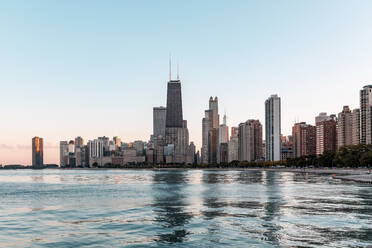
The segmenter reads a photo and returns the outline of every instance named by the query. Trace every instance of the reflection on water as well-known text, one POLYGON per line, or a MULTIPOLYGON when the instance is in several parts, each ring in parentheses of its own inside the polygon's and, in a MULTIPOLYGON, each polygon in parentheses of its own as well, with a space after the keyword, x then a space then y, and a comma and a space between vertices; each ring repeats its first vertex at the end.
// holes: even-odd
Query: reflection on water
POLYGON ((273 172, 240 170, 234 171, 202 170, 171 170, 167 171, 135 170, 18 170, 0 172, 0 246, 9 247, 118 247, 126 246, 135 247, 322 247, 365 247, 372 243, 372 186, 335 181, 328 175, 316 175, 305 173, 273 172))
POLYGON ((161 242, 177 243, 182 242, 189 233, 185 228, 185 224, 194 216, 185 210, 187 206, 186 198, 184 190, 185 184, 187 181, 186 174, 180 170, 172 173, 164 173, 160 172, 153 175, 153 188, 154 202, 152 206, 155 214, 154 221, 162 226, 162 232, 156 236, 158 236, 158 241, 161 242))

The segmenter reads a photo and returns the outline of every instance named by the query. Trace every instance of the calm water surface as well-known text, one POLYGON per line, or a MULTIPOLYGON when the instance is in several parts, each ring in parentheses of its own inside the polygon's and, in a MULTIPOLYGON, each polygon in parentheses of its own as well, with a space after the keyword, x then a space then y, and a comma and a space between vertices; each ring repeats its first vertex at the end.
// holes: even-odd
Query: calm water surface
POLYGON ((365 247, 372 244, 372 186, 338 181, 332 180, 329 175, 316 175, 297 173, 277 172, 182 170, 178 171, 110 170, 4 170, 0 172, 0 247, 158 247, 365 247))

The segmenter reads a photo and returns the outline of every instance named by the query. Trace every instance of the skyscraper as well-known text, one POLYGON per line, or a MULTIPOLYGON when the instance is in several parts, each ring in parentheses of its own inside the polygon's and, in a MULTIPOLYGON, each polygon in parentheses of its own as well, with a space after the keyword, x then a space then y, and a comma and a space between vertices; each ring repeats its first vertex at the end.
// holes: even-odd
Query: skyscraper
POLYGON ((326 151, 336 151, 337 144, 337 140, 336 123, 337 125, 336 117, 335 115, 327 116, 326 113, 321 113, 320 115, 316 117, 316 153, 317 155, 321 155, 326 151))
POLYGON ((360 143, 363 144, 372 144, 372 109, 371 111, 372 105, 372 85, 365 85, 361 91, 360 89, 360 143))
POLYGON ((181 85, 181 81, 179 80, 171 80, 168 82, 167 91, 167 96, 166 117, 166 127, 169 128, 183 128, 183 121, 182 106, 181 85))
POLYGON ((101 138, 97 139, 92 140, 94 141, 90 141, 88 142, 89 152, 89 158, 101 158, 103 157, 104 149, 104 143, 103 139, 99 139, 101 138))
POLYGON ((34 137, 32 140, 32 166, 36 168, 40 168, 43 167, 43 138, 38 137, 34 137))
POLYGON ((239 161, 256 161, 262 159, 262 126, 259 120, 249 120, 239 124, 238 145, 238 157, 239 161))
POLYGON ((213 111, 212 112, 211 128, 218 128, 219 124, 218 104, 218 99, 216 95, 214 99, 213 100, 212 95, 209 100, 209 110, 213 111))
POLYGON ((356 145, 360 144, 360 109, 354 109, 352 113, 352 145, 356 145))
POLYGON ((229 132, 228 127, 226 121, 226 115, 225 113, 223 120, 223 124, 222 124, 218 126, 217 139, 217 163, 225 162, 229 162, 227 160, 222 162, 221 157, 227 158, 227 155, 222 153, 220 148, 221 146, 222 145, 226 147, 226 154, 227 152, 227 146, 229 138, 229 132))
POLYGON ((212 95, 209 100, 209 109, 205 110, 205 116, 202 121, 202 163, 215 163, 219 161, 217 161, 218 147, 218 131, 219 125, 218 102, 218 97, 213 98, 212 95))
POLYGON ((271 95, 265 102, 265 131, 266 137, 265 135, 266 149, 266 157, 265 155, 267 161, 279 161, 281 157, 280 153, 281 151, 281 142, 280 138, 281 132, 281 98, 276 95, 271 95))
POLYGON ((293 126, 292 130, 293 146, 293 157, 299 157, 309 155, 315 155, 316 153, 316 127, 305 123, 306 122, 300 122, 302 123, 297 123, 293 126))
POLYGON ((210 116, 212 116, 210 109, 205 111, 205 116, 202 120, 202 138, 201 157, 201 163, 205 164, 208 163, 208 156, 209 158, 208 151, 208 143, 209 131, 211 127, 211 123, 210 116))
POLYGON ((165 137, 166 119, 167 112, 165 107, 154 107, 153 110, 153 132, 154 138, 158 138, 159 134, 160 135, 163 137, 165 137))
POLYGON ((218 142, 219 144, 223 143, 227 143, 229 139, 229 132, 228 127, 226 121, 226 116, 225 114, 223 120, 223 124, 219 125, 218 130, 218 142))
POLYGON ((228 145, 228 162, 237 161, 238 161, 238 154, 239 138, 238 140, 239 128, 237 127, 232 127, 231 130, 231 134, 230 139, 228 145))
POLYGON ((353 124, 352 113, 349 107, 350 106, 344 106, 342 112, 338 113, 337 130, 337 149, 338 149, 344 146, 348 146, 352 144, 352 126, 353 124))
POLYGON ((181 84, 180 80, 178 75, 176 80, 172 80, 170 75, 170 80, 167 85, 167 97, 166 116, 165 139, 166 145, 174 145, 174 150, 171 158, 172 163, 186 163, 186 151, 189 145, 189 135, 187 127, 187 122, 183 120, 182 109, 181 84))
POLYGON ((69 151, 68 150, 68 142, 66 141, 60 141, 60 167, 65 167, 67 166, 69 161, 68 160, 69 151))

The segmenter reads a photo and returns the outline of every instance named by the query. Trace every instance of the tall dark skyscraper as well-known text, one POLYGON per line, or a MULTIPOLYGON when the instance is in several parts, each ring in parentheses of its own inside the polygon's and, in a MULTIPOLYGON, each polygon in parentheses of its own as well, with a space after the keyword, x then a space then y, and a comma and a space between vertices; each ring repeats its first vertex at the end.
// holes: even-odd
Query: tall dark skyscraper
POLYGON ((189 135, 186 122, 183 118, 182 109, 181 82, 179 79, 179 74, 177 69, 177 80, 172 80, 171 75, 171 62, 170 65, 170 70, 169 79, 167 87, 167 96, 166 117, 165 140, 166 145, 175 146, 171 155, 166 156, 166 163, 186 163, 187 151, 189 147, 189 135))
POLYGON ((38 137, 34 137, 32 140, 32 166, 38 168, 43 167, 43 139, 38 137))
POLYGON ((170 80, 168 83, 167 96, 166 117, 166 127, 169 128, 182 128, 183 126, 182 102, 181 91, 181 84, 180 80, 170 80))

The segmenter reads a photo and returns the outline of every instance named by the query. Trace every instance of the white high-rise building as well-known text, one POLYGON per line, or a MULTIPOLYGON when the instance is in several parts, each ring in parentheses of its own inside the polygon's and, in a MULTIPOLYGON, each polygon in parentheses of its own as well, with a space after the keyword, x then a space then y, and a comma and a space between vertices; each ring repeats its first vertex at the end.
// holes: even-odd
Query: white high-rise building
POLYGON ((229 132, 228 127, 226 123, 226 115, 224 115, 223 122, 224 123, 220 125, 218 131, 218 142, 219 144, 224 143, 228 143, 229 137, 229 132))
POLYGON ((349 107, 350 106, 343 106, 343 111, 338 114, 337 129, 337 148, 339 149, 344 146, 347 146, 352 145, 352 130, 353 126, 352 113, 349 107))
POLYGON ((221 150, 220 148, 221 144, 227 144, 229 140, 229 132, 228 127, 226 123, 227 120, 226 113, 223 118, 223 124, 219 125, 218 129, 217 138, 217 163, 221 163, 221 153, 220 155, 221 150))
POLYGON ((90 158, 102 158, 103 156, 104 143, 103 139, 94 139, 93 141, 89 141, 88 144, 89 150, 89 154, 90 158))
POLYGON ((266 161, 279 161, 281 158, 281 141, 280 137, 281 133, 281 98, 276 95, 271 95, 265 102, 265 128, 266 150, 266 161))

